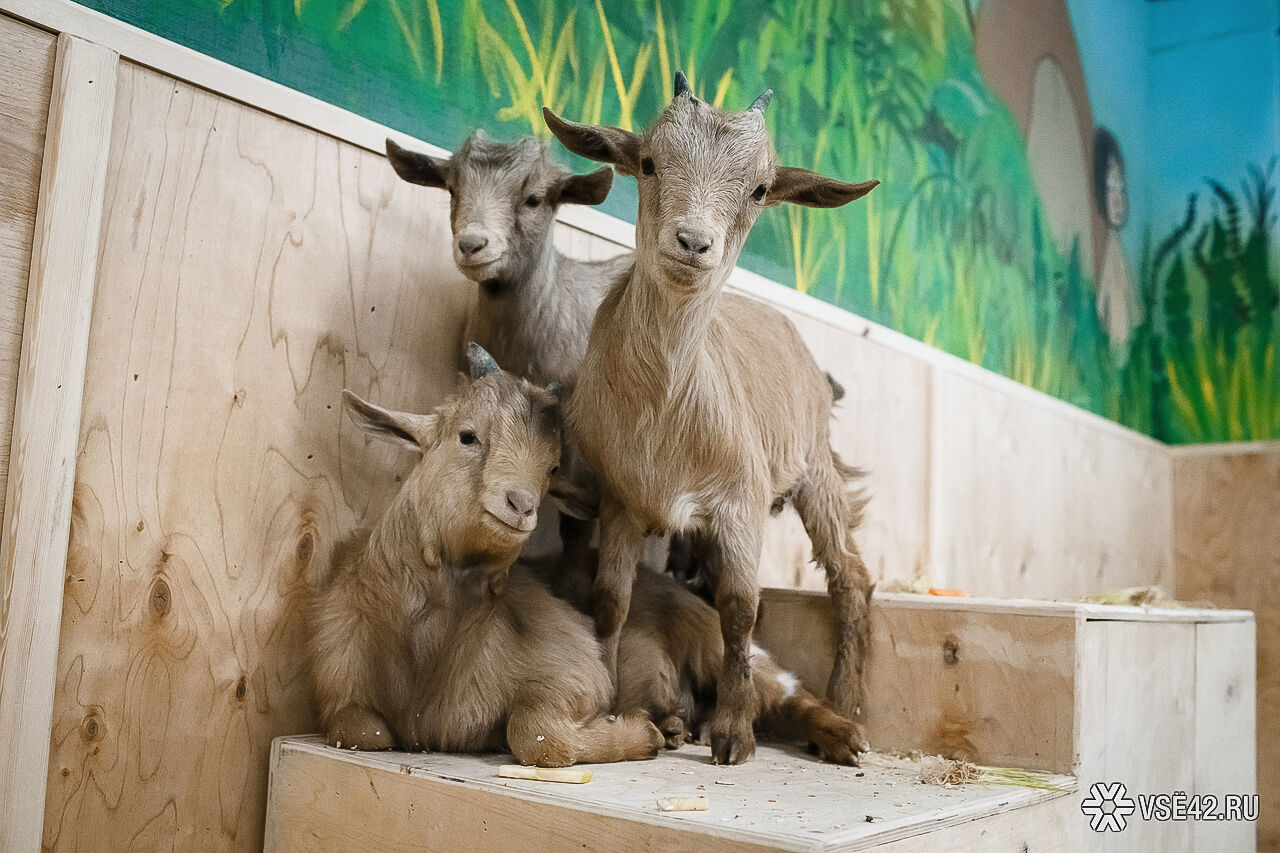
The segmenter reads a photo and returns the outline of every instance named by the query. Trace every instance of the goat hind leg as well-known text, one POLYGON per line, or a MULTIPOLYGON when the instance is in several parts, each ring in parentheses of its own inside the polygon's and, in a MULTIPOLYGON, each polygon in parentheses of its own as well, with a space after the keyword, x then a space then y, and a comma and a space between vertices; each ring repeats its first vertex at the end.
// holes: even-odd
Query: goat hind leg
POLYGON ((856 718, 861 712, 863 671, 869 644, 870 620, 869 608, 872 585, 853 535, 859 523, 863 499, 848 483, 856 473, 840 463, 834 452, 821 451, 795 496, 795 505, 811 541, 815 561, 824 569, 836 627, 836 646, 833 666, 828 686, 828 697, 837 711, 846 716, 856 718))

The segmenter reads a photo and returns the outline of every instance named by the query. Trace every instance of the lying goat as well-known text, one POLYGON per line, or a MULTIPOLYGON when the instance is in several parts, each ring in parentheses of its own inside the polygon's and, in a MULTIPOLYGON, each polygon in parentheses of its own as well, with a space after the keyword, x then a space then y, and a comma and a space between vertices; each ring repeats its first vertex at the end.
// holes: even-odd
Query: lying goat
POLYGON ((753 754, 759 699, 752 685, 751 644, 758 599, 757 570, 765 518, 777 499, 792 497, 810 538, 815 560, 825 569, 837 626, 837 650, 827 692, 836 709, 852 717, 860 710, 863 660, 868 643, 870 580, 853 538, 865 501, 849 486, 858 472, 842 463, 829 445, 833 391, 793 325, 778 310, 744 297, 720 294, 749 231, 762 207, 784 201, 820 207, 836 207, 867 194, 877 183, 845 184, 802 169, 777 166, 763 120, 769 92, 740 114, 722 111, 694 97, 682 74, 677 74, 674 100, 645 133, 567 122, 544 108, 547 126, 568 149, 638 178, 635 266, 616 283, 599 308, 567 415, 573 438, 602 484, 600 563, 594 590, 596 629, 617 684, 619 633, 628 616, 638 555, 646 533, 701 531, 718 571, 716 602, 725 649, 711 736, 713 759, 738 764, 753 754))
MULTIPOLYGON (((709 721, 723 664, 724 650, 717 613, 711 606, 669 575, 659 573, 641 565, 637 571, 628 618, 620 633, 616 708, 644 708, 663 733, 668 748, 677 748, 687 740, 700 739, 709 721)), ((752 645, 750 662, 757 705, 756 728, 774 735, 811 742, 826 761, 856 766, 858 753, 868 748, 861 726, 830 708, 801 686, 797 677, 779 667, 765 650, 752 645)), ((571 568, 571 589, 583 591, 568 598, 583 614, 591 611, 592 563, 571 568)), ((555 572, 540 566, 533 571, 545 578, 555 572)))
POLYGON ((417 450, 422 456, 376 527, 337 550, 332 580, 317 595, 312 616, 312 674, 320 715, 330 745, 349 748, 472 751, 508 749, 521 763, 548 766, 652 758, 665 740, 641 709, 610 718, 611 685, 588 621, 521 569, 509 569, 536 523, 536 512, 560 458, 561 442, 557 395, 503 372, 479 346, 469 346, 471 383, 428 416, 389 412, 344 391, 347 413, 366 433, 417 450))

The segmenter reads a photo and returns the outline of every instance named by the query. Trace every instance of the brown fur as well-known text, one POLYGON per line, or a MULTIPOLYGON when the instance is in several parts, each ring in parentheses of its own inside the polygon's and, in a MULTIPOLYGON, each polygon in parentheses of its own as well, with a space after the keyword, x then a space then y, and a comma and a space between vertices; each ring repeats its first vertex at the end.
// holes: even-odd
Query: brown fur
MULTIPOLYGON (((671 577, 641 566, 637 571, 629 613, 620 635, 616 708, 644 708, 665 736, 667 748, 676 748, 688 740, 698 739, 710 720, 723 663, 724 651, 716 610, 671 577)), ((857 764, 857 754, 869 748, 861 726, 823 703, 801 686, 795 676, 782 670, 764 650, 752 646, 750 662, 758 712, 755 728, 782 737, 813 742, 823 759, 843 764, 857 764)), ((586 564, 568 569, 572 589, 585 591, 570 600, 583 612, 590 612, 594 565, 586 564)), ((566 571, 552 572, 552 576, 565 577, 566 571)))
POLYGON ((364 430, 419 450, 423 454, 379 524, 336 549, 333 579, 316 594, 312 615, 312 678, 320 714, 330 745, 361 749, 401 748, 458 751, 509 749, 520 763, 547 766, 651 758, 664 740, 641 710, 609 719, 610 681, 587 621, 521 567, 510 568, 526 538, 561 448, 555 396, 506 373, 495 372, 479 377, 428 417, 388 412, 346 393, 349 413, 364 430))
POLYGON ((618 676, 619 631, 630 609, 638 550, 646 532, 702 532, 720 573, 715 597, 725 649, 710 737, 715 761, 738 764, 754 752, 753 722, 759 715, 761 698, 753 688, 750 649, 758 598, 757 572, 763 522, 778 497, 792 494, 827 580, 840 632, 828 694, 835 708, 851 717, 860 711, 863 661, 867 646, 870 581, 852 535, 860 520, 863 498, 848 487, 855 470, 843 465, 830 447, 828 428, 834 393, 792 324, 774 308, 720 291, 761 208, 782 201, 833 207, 866 194, 876 183, 844 184, 801 169, 776 166, 761 112, 726 113, 700 101, 677 85, 677 97, 645 134, 569 123, 544 110, 549 128, 569 149, 638 177, 637 262, 601 302, 568 414, 573 437, 603 485, 600 567, 593 590, 596 624, 612 674, 618 676))

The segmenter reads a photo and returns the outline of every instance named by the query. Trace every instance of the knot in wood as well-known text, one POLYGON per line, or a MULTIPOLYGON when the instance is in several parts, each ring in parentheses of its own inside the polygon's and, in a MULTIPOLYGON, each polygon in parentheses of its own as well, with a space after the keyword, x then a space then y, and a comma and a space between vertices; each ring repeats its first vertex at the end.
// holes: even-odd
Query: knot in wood
POLYGON ((80 729, 82 739, 87 743, 96 743, 102 740, 105 735, 105 726, 98 716, 96 711, 92 711, 83 718, 80 729))
POLYGON ((153 584, 150 594, 150 605, 157 618, 163 618, 169 611, 171 607, 171 591, 166 581, 162 578, 157 578, 153 584))
POLYGON ((943 644, 943 660, 945 665, 952 666, 958 664, 958 641, 953 637, 948 637, 943 644))

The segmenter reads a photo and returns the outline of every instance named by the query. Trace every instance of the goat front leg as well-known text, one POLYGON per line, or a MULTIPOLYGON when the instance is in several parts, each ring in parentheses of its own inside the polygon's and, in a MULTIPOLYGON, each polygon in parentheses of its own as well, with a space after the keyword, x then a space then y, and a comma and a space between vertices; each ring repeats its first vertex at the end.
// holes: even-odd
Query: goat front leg
POLYGON ((602 656, 615 691, 618 685, 617 661, 620 632, 629 611, 632 587, 635 577, 637 563, 643 546, 644 532, 622 505, 611 497, 602 500, 600 524, 601 546, 592 599, 596 632, 602 646, 602 656))
POLYGON ((757 573, 762 541, 762 519, 753 517, 726 530, 713 532, 721 572, 715 599, 724 645, 724 655, 711 727, 711 749, 713 761, 718 764, 740 764, 755 753, 754 723, 759 713, 759 701, 753 685, 750 659, 753 633, 759 599, 757 573))

